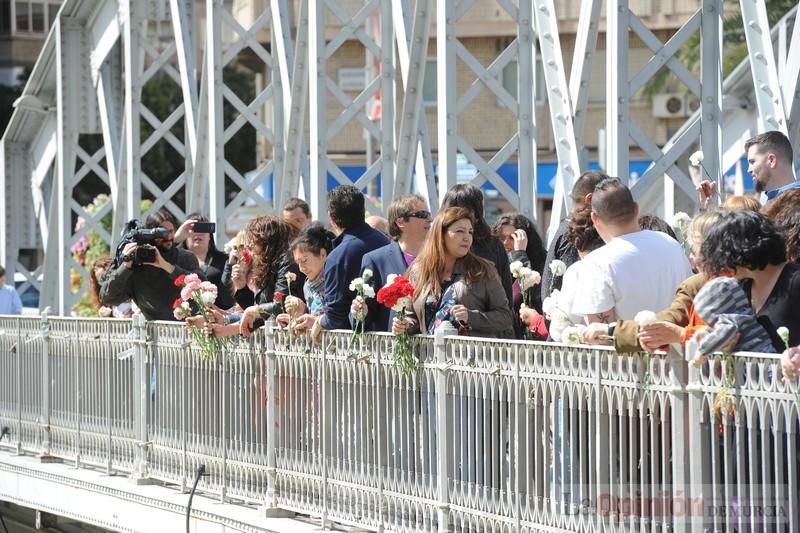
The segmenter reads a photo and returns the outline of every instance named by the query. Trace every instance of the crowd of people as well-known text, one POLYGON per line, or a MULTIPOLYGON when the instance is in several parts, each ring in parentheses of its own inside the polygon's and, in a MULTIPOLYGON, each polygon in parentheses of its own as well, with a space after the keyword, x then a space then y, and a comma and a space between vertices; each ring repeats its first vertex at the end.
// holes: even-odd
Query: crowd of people
POLYGON ((124 317, 136 308, 149 320, 173 320, 175 304, 180 301, 182 277, 193 273, 217 287, 212 313, 186 319, 212 336, 248 335, 270 317, 296 335, 307 334, 320 343, 322 330, 351 329, 362 323, 365 330, 410 334, 431 334, 446 321, 461 335, 614 345, 619 352, 653 351, 692 341, 698 345, 698 358, 719 350, 780 351, 800 344, 800 315, 791 308, 800 298, 800 186, 794 178, 791 144, 781 132, 766 132, 748 141, 745 146, 755 187, 764 198, 731 197, 718 207, 715 183, 703 182, 698 187, 701 210, 692 220, 678 220, 676 229, 657 217, 641 213, 627 185, 595 170, 580 175, 571 192, 573 208, 547 248, 532 222, 522 214, 504 214, 491 227, 484 218, 483 192, 472 184, 458 184, 447 191, 435 217, 423 196, 405 195, 394 198, 387 208, 387 218, 365 216, 365 198, 358 188, 343 184, 328 193, 327 224, 312 220, 308 204, 296 197, 283 206, 282 217, 266 215, 254 219, 221 252, 197 213, 179 225, 165 209, 148 216, 144 228, 164 228, 151 244, 126 243, 118 260, 103 258, 94 265, 90 277, 99 314, 124 317), (399 312, 380 305, 376 299, 354 289, 353 280, 360 278, 371 285, 372 294, 401 274, 414 286, 411 305, 399 312), (154 259, 136 263, 136 247, 154 248, 154 259))

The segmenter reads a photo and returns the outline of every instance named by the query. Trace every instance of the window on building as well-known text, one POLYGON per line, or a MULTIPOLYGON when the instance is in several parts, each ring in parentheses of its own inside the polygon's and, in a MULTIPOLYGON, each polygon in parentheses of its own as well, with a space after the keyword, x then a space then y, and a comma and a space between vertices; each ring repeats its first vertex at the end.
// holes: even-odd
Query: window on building
POLYGON ((11 4, 9 0, 0 0, 0 33, 9 33, 11 30, 11 4))
POLYGON ((437 64, 435 59, 427 59, 425 66, 425 71, 422 92, 423 90, 423 101, 426 106, 435 106, 438 100, 437 93, 437 64))
POLYGON ((47 17, 48 23, 47 27, 48 31, 53 27, 58 11, 60 7, 60 3, 48 3, 47 6, 47 17))
MULTIPOLYGON (((512 60, 504 68, 501 75, 501 81, 503 86, 516 101, 518 98, 518 60, 512 60)), ((543 64, 540 56, 536 60, 535 85, 534 93, 536 105, 544 105, 546 97, 543 64)), ((501 100, 498 98, 498 106, 503 105, 501 100)))
POLYGON ((31 14, 32 32, 43 33, 45 32, 45 8, 44 4, 40 3, 31 3, 31 14))
POLYGON ((16 14, 16 32, 30 32, 29 13, 29 4, 26 2, 16 2, 15 6, 16 14))

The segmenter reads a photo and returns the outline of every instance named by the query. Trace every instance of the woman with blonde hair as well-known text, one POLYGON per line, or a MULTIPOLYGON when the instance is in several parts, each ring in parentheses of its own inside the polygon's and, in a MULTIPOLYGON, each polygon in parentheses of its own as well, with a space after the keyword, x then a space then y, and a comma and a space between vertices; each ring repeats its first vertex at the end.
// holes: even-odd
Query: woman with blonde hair
POLYGON ((396 335, 403 332, 432 334, 439 324, 450 321, 462 335, 505 338, 514 338, 513 316, 497 271, 491 263, 472 254, 474 218, 470 209, 455 207, 442 209, 434 220, 427 240, 420 254, 408 270, 408 278, 414 286, 413 309, 407 311, 405 318, 393 318, 392 330, 396 335))

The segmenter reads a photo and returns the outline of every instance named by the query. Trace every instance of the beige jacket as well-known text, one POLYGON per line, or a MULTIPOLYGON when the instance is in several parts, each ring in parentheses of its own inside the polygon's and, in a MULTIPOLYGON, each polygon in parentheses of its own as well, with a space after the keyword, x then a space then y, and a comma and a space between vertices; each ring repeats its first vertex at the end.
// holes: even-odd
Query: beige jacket
MULTIPOLYGON (((469 308, 469 319, 468 324, 471 336, 515 339, 513 324, 513 315, 497 272, 493 269, 487 277, 469 286, 463 279, 455 282, 453 289, 456 302, 469 308)), ((413 303, 413 311, 406 311, 406 317, 411 323, 408 333, 418 333, 425 329, 425 297, 418 297, 413 303)), ((454 275, 463 274, 460 262, 456 262, 454 269, 454 275)))

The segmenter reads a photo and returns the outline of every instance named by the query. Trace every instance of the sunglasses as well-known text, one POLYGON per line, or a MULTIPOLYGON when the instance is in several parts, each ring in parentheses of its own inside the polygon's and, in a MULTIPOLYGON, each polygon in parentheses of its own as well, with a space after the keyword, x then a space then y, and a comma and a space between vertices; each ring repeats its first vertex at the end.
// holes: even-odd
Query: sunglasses
POLYGON ((415 218, 426 219, 431 218, 432 215, 430 211, 422 210, 418 211, 412 212, 406 214, 404 218, 415 218))

